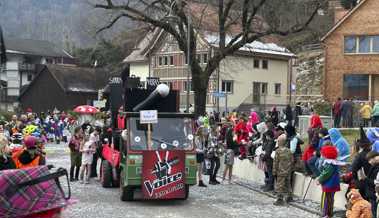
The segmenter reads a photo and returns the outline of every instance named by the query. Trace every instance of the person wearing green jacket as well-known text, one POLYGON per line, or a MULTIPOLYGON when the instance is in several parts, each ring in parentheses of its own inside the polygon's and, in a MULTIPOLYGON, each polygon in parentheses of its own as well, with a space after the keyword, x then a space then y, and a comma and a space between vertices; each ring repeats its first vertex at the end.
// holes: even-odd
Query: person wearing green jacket
POLYGON ((372 112, 372 126, 378 127, 376 126, 378 126, 379 116, 379 101, 376 100, 374 103, 374 106, 372 112))

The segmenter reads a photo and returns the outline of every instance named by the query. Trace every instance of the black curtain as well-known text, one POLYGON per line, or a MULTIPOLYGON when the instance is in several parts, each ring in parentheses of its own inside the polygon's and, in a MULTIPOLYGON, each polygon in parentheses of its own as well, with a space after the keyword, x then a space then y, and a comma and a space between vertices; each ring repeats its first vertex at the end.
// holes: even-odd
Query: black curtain
POLYGON ((7 60, 6 55, 6 50, 3 36, 3 32, 1 26, 0 27, 0 64, 5 64, 7 60))

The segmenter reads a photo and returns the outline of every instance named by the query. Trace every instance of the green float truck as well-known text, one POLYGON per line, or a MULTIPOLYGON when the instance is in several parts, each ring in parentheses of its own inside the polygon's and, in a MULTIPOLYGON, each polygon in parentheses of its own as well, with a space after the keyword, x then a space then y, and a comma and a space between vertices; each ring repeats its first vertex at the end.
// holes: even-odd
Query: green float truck
MULTIPOLYGON (((189 194, 189 187, 196 184, 197 166, 194 142, 194 114, 181 113, 167 109, 168 99, 164 99, 152 91, 145 101, 133 107, 134 111, 128 112, 119 112, 118 117, 122 124, 122 128, 117 128, 114 132, 114 136, 113 140, 115 145, 103 145, 103 158, 101 166, 101 182, 103 187, 114 187, 119 186, 120 192, 120 199, 123 201, 130 201, 134 200, 136 191, 141 191, 144 199, 187 199, 189 194), (154 120, 146 121, 146 118, 150 119, 152 114, 154 120), (141 110, 144 109, 154 109, 155 105, 158 110, 141 110), (152 99, 159 102, 154 104, 152 99), (165 106, 159 107, 160 104, 165 106), (166 107, 166 111, 162 110, 166 107)), ((133 90, 138 93, 142 91, 133 90)), ((170 99, 179 99, 176 97, 170 99)))

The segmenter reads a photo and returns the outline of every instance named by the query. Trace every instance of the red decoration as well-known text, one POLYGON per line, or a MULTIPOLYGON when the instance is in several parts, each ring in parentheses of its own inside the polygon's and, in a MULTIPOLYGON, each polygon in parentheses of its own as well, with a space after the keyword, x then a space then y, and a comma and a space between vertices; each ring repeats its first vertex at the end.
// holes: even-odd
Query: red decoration
POLYGON ((145 199, 176 199, 185 197, 185 155, 184 151, 180 151, 174 150, 170 151, 166 150, 160 151, 143 151, 143 169, 142 173, 143 177, 142 191, 145 199))

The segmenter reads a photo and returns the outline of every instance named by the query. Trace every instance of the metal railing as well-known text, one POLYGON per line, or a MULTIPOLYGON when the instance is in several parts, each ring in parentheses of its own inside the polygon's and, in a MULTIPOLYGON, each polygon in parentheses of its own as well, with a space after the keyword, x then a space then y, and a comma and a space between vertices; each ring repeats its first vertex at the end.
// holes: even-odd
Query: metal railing
POLYGON ((23 63, 19 63, 18 66, 19 70, 22 71, 35 71, 36 64, 35 66, 35 64, 23 63))

